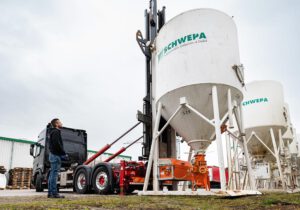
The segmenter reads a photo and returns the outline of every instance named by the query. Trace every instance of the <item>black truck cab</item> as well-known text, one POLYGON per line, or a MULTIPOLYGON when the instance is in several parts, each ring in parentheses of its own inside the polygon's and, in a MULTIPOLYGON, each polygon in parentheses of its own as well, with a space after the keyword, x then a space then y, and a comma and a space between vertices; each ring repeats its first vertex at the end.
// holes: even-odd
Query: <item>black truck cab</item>
MULTIPOLYGON (((69 161, 62 161, 61 167, 61 171, 59 175, 58 183, 60 187, 72 187, 73 183, 73 172, 77 166, 83 164, 87 158, 87 135, 85 130, 76 129, 63 127, 61 130, 61 134, 65 152, 69 157, 69 161)), ((30 155, 34 157, 33 164, 32 183, 35 187, 37 192, 40 192, 47 188, 48 182, 48 177, 50 169, 49 154, 49 144, 50 136, 49 134, 52 126, 48 125, 38 136, 38 140, 35 144, 31 144, 30 151, 30 155)))

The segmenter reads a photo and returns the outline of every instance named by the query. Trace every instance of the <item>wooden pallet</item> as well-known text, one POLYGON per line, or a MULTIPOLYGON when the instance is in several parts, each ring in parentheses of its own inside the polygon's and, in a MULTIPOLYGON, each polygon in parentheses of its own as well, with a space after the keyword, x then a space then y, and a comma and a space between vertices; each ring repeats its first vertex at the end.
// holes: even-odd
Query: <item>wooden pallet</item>
POLYGON ((9 190, 16 189, 20 189, 20 186, 13 186, 9 185, 5 188, 7 189, 11 189, 9 190))
POLYGON ((31 183, 32 169, 30 168, 22 168, 18 167, 9 171, 10 175, 9 188, 12 189, 30 189, 31 183))
POLYGON ((5 189, 12 190, 19 189, 17 190, 24 189, 31 189, 29 187, 25 186, 22 187, 18 186, 12 186, 10 185, 6 187, 7 188, 5 189))

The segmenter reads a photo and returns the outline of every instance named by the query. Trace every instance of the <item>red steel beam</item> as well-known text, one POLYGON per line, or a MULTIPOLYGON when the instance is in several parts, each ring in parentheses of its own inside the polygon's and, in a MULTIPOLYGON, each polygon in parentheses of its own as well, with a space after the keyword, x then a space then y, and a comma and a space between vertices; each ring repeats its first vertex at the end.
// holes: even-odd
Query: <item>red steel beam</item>
POLYGON ((110 144, 108 144, 101 149, 95 154, 83 163, 85 165, 87 165, 97 158, 97 157, 101 155, 106 151, 114 144, 118 141, 123 137, 126 135, 141 123, 142 122, 138 122, 118 138, 115 140, 110 144))
POLYGON ((105 161, 104 159, 104 162, 108 162, 116 157, 122 153, 128 148, 134 144, 138 141, 144 137, 142 136, 140 137, 131 143, 127 146, 126 147, 122 147, 119 151, 114 154, 106 159, 105 161))

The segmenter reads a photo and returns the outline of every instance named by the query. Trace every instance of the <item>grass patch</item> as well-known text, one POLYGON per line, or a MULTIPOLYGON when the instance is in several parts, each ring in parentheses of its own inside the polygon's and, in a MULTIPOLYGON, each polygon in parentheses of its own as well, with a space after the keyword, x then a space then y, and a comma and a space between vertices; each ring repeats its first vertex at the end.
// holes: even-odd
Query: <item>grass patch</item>
POLYGON ((233 199, 223 198, 215 196, 134 196, 119 196, 115 195, 105 196, 101 195, 97 196, 69 197, 65 199, 57 199, 59 200, 48 199, 44 197, 29 197, 20 199, 14 198, 0 199, 0 209, 28 209, 32 210, 47 209, 62 209, 66 210, 71 209, 146 209, 150 210, 157 209, 167 209, 174 210, 181 209, 185 210, 194 209, 202 210, 211 209, 229 209, 233 210, 246 209, 285 209, 300 209, 300 193, 295 194, 279 193, 268 193, 260 196, 251 196, 241 197, 233 199))

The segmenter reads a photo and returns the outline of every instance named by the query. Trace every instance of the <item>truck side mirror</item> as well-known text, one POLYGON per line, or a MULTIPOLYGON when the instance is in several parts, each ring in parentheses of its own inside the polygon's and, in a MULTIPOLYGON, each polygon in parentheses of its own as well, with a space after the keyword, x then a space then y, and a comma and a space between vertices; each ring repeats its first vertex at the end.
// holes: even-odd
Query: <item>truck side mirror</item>
POLYGON ((34 143, 36 144, 31 144, 30 147, 30 155, 34 157, 35 158, 40 155, 41 151, 41 147, 43 147, 38 143, 34 143))
POLYGON ((33 156, 34 150, 34 148, 35 144, 31 144, 30 147, 30 155, 33 156))
POLYGON ((41 152, 42 146, 41 144, 37 143, 36 144, 36 152, 35 157, 39 156, 41 152))

